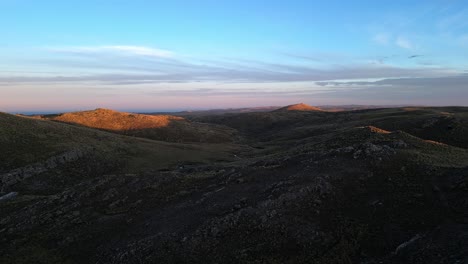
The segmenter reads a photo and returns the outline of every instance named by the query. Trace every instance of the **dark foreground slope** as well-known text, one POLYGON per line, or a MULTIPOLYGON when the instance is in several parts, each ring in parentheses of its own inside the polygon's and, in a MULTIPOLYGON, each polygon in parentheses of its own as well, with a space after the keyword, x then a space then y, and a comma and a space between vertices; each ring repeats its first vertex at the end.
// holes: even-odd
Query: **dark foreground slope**
MULTIPOLYGON (((108 173, 86 178, 71 186, 42 195, 32 195, 13 185, 10 191, 18 191, 18 196, 0 202, 0 263, 288 263, 462 263, 468 259, 468 151, 464 148, 466 141, 456 133, 466 130, 466 109, 428 109, 408 115, 403 108, 341 113, 308 112, 244 114, 209 118, 213 122, 232 125, 244 136, 243 141, 252 145, 256 150, 235 152, 236 161, 195 164, 186 163, 176 169, 146 170, 134 174, 108 173), (448 122, 452 128, 438 130, 432 126, 422 128, 419 124, 435 124, 448 122), (453 119, 445 120, 446 112, 452 114, 453 119), (442 139, 451 145, 435 141, 435 137, 442 139), (241 119, 252 126, 244 126, 241 119)), ((46 188, 49 184, 38 180, 46 188)))

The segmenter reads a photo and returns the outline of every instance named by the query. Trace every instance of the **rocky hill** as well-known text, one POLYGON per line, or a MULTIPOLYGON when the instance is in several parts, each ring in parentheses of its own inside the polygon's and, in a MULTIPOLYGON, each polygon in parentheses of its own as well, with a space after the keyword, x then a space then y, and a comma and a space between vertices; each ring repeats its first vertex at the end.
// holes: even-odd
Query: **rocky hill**
POLYGON ((0 153, 0 190, 4 192, 8 190, 9 182, 15 182, 14 188, 33 188, 46 189, 52 187, 42 184, 35 184, 34 181, 39 178, 53 185, 58 184, 71 184, 88 177, 93 177, 100 174, 117 172, 124 173, 134 173, 141 170, 164 169, 171 166, 175 167, 182 162, 195 163, 212 162, 218 160, 232 160, 232 152, 236 150, 237 146, 227 143, 220 144, 178 143, 156 141, 124 136, 88 128, 75 126, 46 120, 41 120, 0 113, 0 145, 3 149, 0 153), (72 172, 58 172, 56 171, 72 169, 72 172), (27 182, 23 186, 23 179, 27 182))
POLYGON ((166 115, 146 115, 120 112, 106 109, 98 109, 91 111, 67 113, 50 118, 51 120, 90 127, 121 134, 158 140, 172 142, 208 142, 215 143, 232 141, 234 137, 234 130, 221 126, 191 122, 181 117, 166 115))
POLYGON ((29 163, 45 164, 46 169, 20 183, 13 184, 0 194, 0 263, 370 263, 462 263, 468 259, 468 155, 466 133, 468 126, 468 108, 401 108, 362 110, 347 112, 289 111, 202 116, 202 122, 232 127, 240 138, 237 142, 248 146, 221 144, 176 144, 131 137, 55 122, 0 114, 0 141, 9 153, 1 157, 2 173, 23 172, 29 163), (100 154, 88 159, 81 155, 61 156, 80 146, 94 147, 100 154), (119 161, 130 160, 131 167, 106 166, 104 157, 119 161), (159 163, 167 154, 176 163, 162 162, 158 168, 151 167, 150 163, 159 163), (20 158, 11 163, 11 156, 20 158))
POLYGON ((322 111, 322 109, 302 103, 298 103, 300 104, 295 104, 286 106, 273 111, 322 111))

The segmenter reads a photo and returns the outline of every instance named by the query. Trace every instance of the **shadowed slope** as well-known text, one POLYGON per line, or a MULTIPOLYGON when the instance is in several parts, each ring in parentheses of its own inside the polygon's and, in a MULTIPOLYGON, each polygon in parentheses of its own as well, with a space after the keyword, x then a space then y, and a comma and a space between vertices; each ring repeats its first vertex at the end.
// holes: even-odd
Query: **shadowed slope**
POLYGON ((426 140, 431 140, 463 148, 468 148, 468 112, 468 107, 422 107, 420 108, 388 108, 338 112, 314 111, 274 111, 266 113, 249 113, 201 117, 197 120, 224 125, 237 129, 241 133, 253 139, 254 142, 263 141, 293 140, 304 137, 325 134, 347 127, 374 126, 382 130, 393 131, 401 130, 426 140))

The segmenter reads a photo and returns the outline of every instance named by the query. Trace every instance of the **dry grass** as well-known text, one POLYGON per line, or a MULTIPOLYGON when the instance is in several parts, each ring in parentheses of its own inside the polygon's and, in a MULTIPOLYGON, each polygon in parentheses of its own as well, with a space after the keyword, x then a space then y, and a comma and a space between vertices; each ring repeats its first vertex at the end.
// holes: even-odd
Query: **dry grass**
POLYGON ((289 105, 285 107, 281 108, 275 111, 322 111, 322 109, 302 103, 299 104, 289 105))
POLYGON ((93 111, 89 111, 68 113, 63 114, 52 119, 52 120, 82 125, 84 126, 101 129, 116 131, 122 131, 146 129, 166 127, 172 122, 178 121, 181 122, 185 122, 185 118, 167 115, 159 115, 155 116, 149 115, 136 114, 121 112, 105 109, 97 109, 93 111))
POLYGON ((127 135, 152 139, 171 142, 204 142, 211 143, 232 142, 234 135, 234 130, 223 126, 191 122, 181 117, 166 115, 148 115, 120 112, 104 109, 98 109, 90 111, 67 113, 51 118, 51 120, 89 127, 127 135))
POLYGON ((390 134, 391 132, 374 126, 368 126, 365 128, 368 128, 371 132, 375 133, 384 134, 390 134))

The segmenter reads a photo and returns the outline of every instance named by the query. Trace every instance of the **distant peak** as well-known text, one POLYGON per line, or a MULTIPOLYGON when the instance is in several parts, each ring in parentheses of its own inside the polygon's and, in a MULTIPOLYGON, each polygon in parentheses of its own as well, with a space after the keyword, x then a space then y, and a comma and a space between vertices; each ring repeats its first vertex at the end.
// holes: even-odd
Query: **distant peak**
POLYGON ((295 104, 286 106, 282 108, 278 109, 278 111, 323 111, 320 108, 309 105, 302 103, 298 103, 300 104, 295 104))

